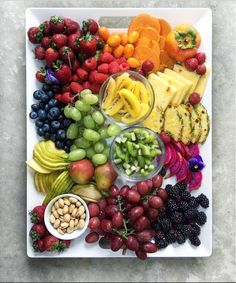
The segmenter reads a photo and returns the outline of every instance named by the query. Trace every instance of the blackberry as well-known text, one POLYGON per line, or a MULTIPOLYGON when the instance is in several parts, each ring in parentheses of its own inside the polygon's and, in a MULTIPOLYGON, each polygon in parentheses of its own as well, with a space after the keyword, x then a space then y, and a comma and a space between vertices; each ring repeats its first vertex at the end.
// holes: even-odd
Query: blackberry
POLYGON ((177 235, 176 240, 178 244, 183 244, 186 240, 186 239, 183 233, 179 231, 177 231, 177 235))
POLYGON ((165 238, 165 233, 161 231, 157 231, 155 235, 155 239, 157 240, 161 240, 165 238))
POLYGON ((164 219, 160 219, 160 223, 163 231, 167 232, 171 229, 172 225, 170 219, 166 218, 162 218, 164 219))
POLYGON ((174 199, 178 199, 179 197, 179 192, 175 187, 171 186, 172 187, 167 189, 166 187, 166 189, 168 194, 169 198, 174 199))
POLYGON ((196 199, 199 204, 200 205, 204 208, 208 208, 209 206, 209 200, 204 194, 200 194, 202 195, 199 195, 196 199))
POLYGON ((164 237, 164 239, 157 241, 156 242, 157 247, 160 249, 166 248, 168 246, 168 242, 164 237))
POLYGON ((161 230, 161 226, 159 222, 156 222, 152 223, 152 228, 156 231, 160 231, 161 230))
POLYGON ((166 216, 166 214, 167 210, 165 206, 162 206, 162 207, 158 209, 160 219, 161 218, 162 218, 166 216))
POLYGON ((166 235, 166 237, 165 237, 169 244, 170 243, 171 245, 171 243, 175 243, 177 238, 177 231, 175 230, 170 230, 166 235))
POLYGON ((183 212, 187 211, 189 208, 189 204, 185 201, 181 201, 178 205, 179 210, 183 212))
POLYGON ((198 213, 197 209, 191 208, 189 210, 184 213, 184 218, 187 220, 193 220, 197 213, 198 213))
POLYGON ((178 206, 174 200, 170 199, 169 201, 168 199, 167 206, 168 210, 171 212, 178 210, 178 206))
POLYGON ((166 185, 165 189, 167 192, 168 194, 169 192, 169 191, 172 187, 173 186, 169 184, 167 185, 166 185))
POLYGON ((207 220, 207 217, 205 213, 203 212, 198 212, 195 216, 195 220, 197 224, 201 226, 205 224, 207 220))
POLYGON ((191 236, 192 234, 193 229, 191 225, 183 225, 183 227, 181 231, 187 238, 191 236))
POLYGON ((187 184, 184 182, 179 182, 175 184, 175 188, 179 190, 180 191, 185 191, 187 188, 187 184))
POLYGON ((172 222, 175 223, 181 223, 183 219, 183 216, 181 212, 175 211, 174 211, 171 217, 172 222))
POLYGON ((187 202, 189 202, 191 198, 191 195, 189 191, 183 191, 182 193, 181 191, 180 197, 181 195, 181 200, 183 200, 187 202))
POLYGON ((190 239, 191 244, 195 246, 199 246, 201 243, 201 242, 198 236, 195 236, 191 238, 190 239))
POLYGON ((194 208, 198 208, 199 207, 199 203, 197 202, 196 198, 192 196, 190 199, 189 206, 190 204, 190 207, 194 208))
POLYGON ((192 229, 191 236, 199 236, 201 231, 201 229, 196 223, 192 223, 191 226, 192 229))
POLYGON ((163 166, 160 171, 159 174, 163 177, 165 177, 166 173, 166 170, 164 166, 163 166))
POLYGON ((182 231, 183 230, 183 226, 185 226, 181 223, 177 223, 179 224, 174 224, 174 228, 179 231, 182 231))

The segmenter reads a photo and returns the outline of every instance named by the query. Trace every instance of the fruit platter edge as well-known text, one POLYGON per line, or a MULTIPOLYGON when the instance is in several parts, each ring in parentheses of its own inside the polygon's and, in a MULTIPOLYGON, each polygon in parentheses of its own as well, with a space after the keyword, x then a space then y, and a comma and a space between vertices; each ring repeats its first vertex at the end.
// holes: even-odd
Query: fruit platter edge
MULTIPOLYGON (((58 15, 71 17, 80 23, 91 16, 96 19, 107 16, 112 17, 122 16, 127 17, 132 17, 142 12, 145 12, 157 17, 167 19, 172 26, 187 22, 194 25, 198 29, 201 34, 202 40, 200 51, 203 49, 207 56, 208 64, 212 71, 212 14, 210 9, 206 8, 157 8, 153 9, 141 8, 124 8, 113 9, 109 8, 105 9, 95 8, 30 8, 26 10, 26 31, 31 27, 49 18, 53 15, 58 15)), ((194 196, 202 193, 206 194, 210 201, 210 205, 207 211, 207 223, 202 228, 201 237, 202 245, 197 248, 195 248, 187 243, 183 245, 170 245, 165 249, 149 255, 149 257, 207 257, 211 255, 212 251, 212 132, 210 128, 209 135, 204 145, 200 146, 201 155, 206 165, 203 172, 203 179, 201 187, 198 191, 192 193, 194 196)), ((27 168, 27 207, 26 211, 27 215, 27 255, 31 258, 94 258, 121 257, 134 257, 133 253, 128 253, 123 256, 121 251, 115 253, 108 249, 103 249, 96 245, 86 245, 84 241, 85 236, 80 237, 72 242, 71 247, 62 253, 54 253, 46 254, 34 253, 30 240, 28 235, 31 227, 30 218, 28 214, 29 210, 44 199, 38 194, 35 193, 32 169, 27 168)), ((26 95, 26 113, 29 113, 32 102, 32 94, 35 89, 39 88, 39 84, 33 78, 34 74, 38 67, 33 58, 32 53, 32 49, 26 34, 26 86, 27 90, 26 95)), ((26 118, 27 128, 27 161, 32 157, 32 150, 35 143, 39 140, 35 131, 33 122, 29 119, 27 114, 26 118)), ((206 108, 210 117, 212 117, 212 72, 211 72, 202 102, 206 108)), ((168 183, 174 183, 171 178, 168 183)))

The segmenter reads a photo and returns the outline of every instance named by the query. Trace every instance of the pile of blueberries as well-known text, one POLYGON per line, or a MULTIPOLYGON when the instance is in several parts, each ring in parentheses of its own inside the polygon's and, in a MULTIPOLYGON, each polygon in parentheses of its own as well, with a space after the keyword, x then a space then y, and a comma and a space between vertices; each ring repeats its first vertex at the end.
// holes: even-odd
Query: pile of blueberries
POLYGON ((43 84, 42 89, 34 91, 33 96, 37 103, 32 104, 31 107, 32 111, 30 112, 29 117, 35 121, 36 129, 38 135, 46 140, 51 140, 55 142, 56 147, 60 149, 64 149, 66 152, 70 152, 70 147, 74 142, 66 138, 66 132, 72 121, 64 116, 63 106, 53 97, 60 89, 60 85, 55 85, 43 84))

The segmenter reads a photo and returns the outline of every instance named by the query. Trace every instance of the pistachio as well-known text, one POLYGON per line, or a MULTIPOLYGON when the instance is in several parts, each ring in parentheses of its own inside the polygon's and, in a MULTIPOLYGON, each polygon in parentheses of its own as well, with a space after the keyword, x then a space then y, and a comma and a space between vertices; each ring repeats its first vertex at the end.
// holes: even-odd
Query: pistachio
POLYGON ((69 201, 74 204, 75 203, 77 202, 77 199, 72 197, 71 198, 70 196, 69 201))
POLYGON ((69 223, 65 222, 63 222, 63 224, 62 222, 60 226, 63 228, 67 228, 69 225, 69 223))
POLYGON ((55 218, 59 218, 59 215, 57 211, 55 210, 53 213, 53 214, 55 218))
POLYGON ((80 206, 78 209, 78 216, 82 216, 80 215, 84 214, 85 209, 84 206, 80 206))
POLYGON ((74 220, 70 220, 70 221, 69 225, 71 229, 72 228, 75 226, 75 221, 74 220))
POLYGON ((66 204, 63 208, 63 214, 67 214, 69 210, 69 208, 66 204))
POLYGON ((56 219, 53 226, 55 226, 53 227, 57 229, 58 228, 60 224, 60 220, 58 219, 56 219))
POLYGON ((64 198, 64 204, 68 206, 70 206, 71 203, 70 202, 68 199, 69 198, 64 198))
POLYGON ((81 206, 81 202, 79 201, 76 202, 76 207, 80 207, 81 206))
POLYGON ((59 207, 62 208, 64 207, 64 202, 62 198, 61 197, 58 201, 59 207))
POLYGON ((81 229, 85 226, 85 221, 82 219, 80 219, 78 223, 78 228, 81 229))
POLYGON ((65 214, 64 217, 65 222, 70 222, 71 218, 70 214, 65 214))
POLYGON ((71 214, 74 218, 77 214, 78 209, 76 208, 75 207, 71 214))
POLYGON ((80 217, 80 219, 85 219, 86 218, 86 214, 84 212, 80 217))
POLYGON ((56 209, 59 209, 59 204, 57 200, 54 205, 56 209))
POLYGON ((63 216, 63 211, 60 207, 57 211, 59 215, 63 216))
POLYGON ((63 230, 59 228, 57 228, 58 233, 62 234, 63 236, 65 234, 63 230))
POLYGON ((56 220, 54 215, 52 213, 50 216, 50 221, 53 225, 54 224, 56 220))
POLYGON ((73 204, 72 203, 69 207, 69 213, 73 213, 71 212, 75 209, 75 205, 73 204))

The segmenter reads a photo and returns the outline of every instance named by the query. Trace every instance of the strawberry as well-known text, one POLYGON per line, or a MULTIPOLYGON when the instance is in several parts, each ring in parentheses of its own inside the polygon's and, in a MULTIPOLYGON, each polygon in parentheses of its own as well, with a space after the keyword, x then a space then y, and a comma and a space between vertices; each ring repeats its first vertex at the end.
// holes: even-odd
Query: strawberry
POLYGON ((54 33, 62 33, 64 30, 64 21, 61 17, 57 16, 52 16, 50 19, 50 24, 51 28, 54 33))
POLYGON ((83 86, 80 84, 76 82, 71 82, 70 87, 71 91, 75 94, 76 94, 80 93, 83 89, 83 86))
POLYGON ((96 69, 97 65, 97 60, 93 57, 86 59, 84 63, 86 67, 90 70, 92 70, 96 69))
POLYGON ((39 60, 44 60, 45 58, 45 48, 40 45, 36 46, 34 52, 35 54, 35 58, 39 60))
POLYGON ((91 71, 87 66, 84 61, 83 64, 81 66, 82 69, 88 72, 91 71))
POLYGON ((68 45, 74 52, 78 52, 80 48, 80 36, 78 34, 74 33, 75 34, 71 34, 68 38, 68 45))
POLYGON ((40 239, 34 242, 33 243, 33 247, 35 252, 43 252, 45 251, 44 242, 42 239, 40 239))
POLYGON ((47 20, 45 21, 39 26, 42 31, 45 37, 46 36, 52 35, 52 28, 50 22, 47 20))
POLYGON ((128 63, 126 62, 123 63, 119 65, 120 67, 120 71, 126 71, 130 70, 130 67, 128 63))
POLYGON ((64 46, 65 47, 61 47, 59 51, 60 57, 61 60, 66 63, 69 64, 70 68, 72 68, 72 62, 73 62, 75 57, 73 52, 70 47, 64 46))
POLYGON ((48 47, 49 49, 52 39, 52 37, 48 36, 46 36, 42 38, 41 41, 42 46, 47 49, 48 47))
POLYGON ((91 87, 91 85, 89 81, 85 81, 84 83, 83 81, 82 87, 83 85, 83 89, 90 89, 91 87))
POLYGON ((62 102, 62 94, 56 94, 55 93, 54 98, 60 102, 62 102))
POLYGON ((53 65, 54 71, 57 78, 61 83, 65 84, 71 81, 72 79, 72 74, 70 68, 67 64, 62 64, 64 63, 60 60, 57 60, 53 65))
POLYGON ((66 104, 71 104, 72 103, 74 98, 72 94, 70 93, 72 92, 67 92, 63 93, 63 94, 61 98, 61 102, 65 103, 66 104))
POLYGON ((62 88, 62 93, 68 92, 72 91, 70 89, 70 84, 66 84, 68 85, 64 85, 62 88))
POLYGON ((35 75, 36 78, 39 82, 44 83, 46 78, 46 70, 45 72, 39 71, 37 71, 35 75))
POLYGON ((109 65, 106 63, 102 63, 104 64, 99 65, 97 69, 98 71, 98 72, 106 74, 110 73, 109 72, 109 65))
POLYGON ((58 249, 60 242, 58 238, 52 235, 50 235, 45 237, 44 237, 43 241, 44 247, 46 251, 53 251, 58 250, 58 249))
POLYGON ((93 82, 90 87, 90 90, 94 93, 99 93, 100 88, 100 84, 93 82))
POLYGON ((31 229, 30 231, 30 235, 33 241, 35 241, 44 237, 46 230, 44 224, 34 224, 31 229))
POLYGON ((64 18, 65 30, 66 35, 69 35, 75 33, 79 28, 79 24, 77 22, 72 20, 68 18, 64 18))
POLYGON ((75 59, 72 63, 72 71, 75 72, 76 72, 76 70, 80 67, 80 63, 75 57, 75 59))
POLYGON ((44 219, 44 214, 46 206, 42 205, 38 205, 40 206, 36 206, 29 214, 31 215, 31 222, 36 224, 37 223, 43 223, 44 219))
POLYGON ((101 61, 103 63, 110 63, 116 59, 108 52, 103 52, 105 53, 101 53, 99 57, 99 61, 101 61))
POLYGON ((86 58, 86 54, 83 52, 79 52, 77 56, 78 59, 80 63, 83 63, 84 62, 86 58))
POLYGON ((88 78, 90 83, 94 83, 95 79, 95 74, 99 72, 96 70, 94 70, 89 73, 89 78, 88 78))
POLYGON ((97 49, 99 50, 103 50, 105 43, 103 40, 104 39, 100 39, 102 38, 98 35, 96 35, 94 36, 97 41, 97 49))
POLYGON ((96 52, 97 48, 97 42, 96 40, 91 34, 87 33, 87 34, 83 36, 80 40, 80 45, 81 49, 85 54, 93 56, 96 52))
POLYGON ((55 50, 52 48, 48 48, 45 53, 45 57, 47 65, 50 67, 52 67, 53 63, 56 62, 56 61, 59 57, 59 52, 55 50))
POLYGON ((74 82, 78 82, 79 80, 79 78, 77 74, 73 74, 72 77, 72 81, 74 82))
POLYGON ((36 44, 36 43, 40 43, 40 41, 43 36, 43 34, 39 27, 32 27, 28 30, 27 35, 28 33, 28 37, 31 43, 36 44))
POLYGON ((52 47, 55 48, 59 49, 67 44, 67 36, 63 34, 56 34, 52 36, 52 47))
POLYGON ((95 35, 97 33, 98 29, 98 25, 96 21, 92 19, 87 19, 89 20, 84 20, 82 23, 82 29, 84 34, 89 33, 93 35, 95 35))
POLYGON ((115 62, 111 62, 109 65, 109 73, 112 74, 119 72, 120 72, 120 67, 117 62, 113 61, 115 62))
POLYGON ((76 71, 76 73, 80 79, 84 81, 87 80, 88 76, 88 72, 85 70, 81 68, 78 68, 76 71))
POLYGON ((107 74, 100 73, 96 73, 94 76, 95 80, 96 83, 101 84, 109 77, 107 74))

